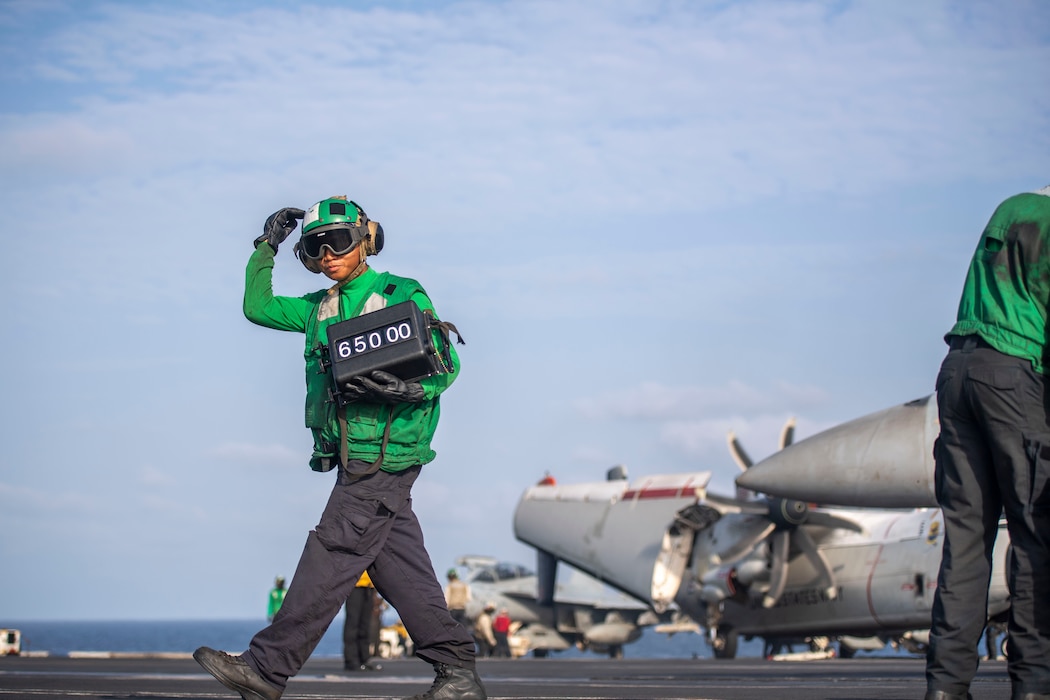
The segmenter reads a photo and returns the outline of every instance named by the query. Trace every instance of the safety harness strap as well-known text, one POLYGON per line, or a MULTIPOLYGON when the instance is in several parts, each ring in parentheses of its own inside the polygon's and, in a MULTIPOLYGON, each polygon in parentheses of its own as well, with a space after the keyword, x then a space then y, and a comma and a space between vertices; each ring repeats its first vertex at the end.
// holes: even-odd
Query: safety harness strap
MULTIPOLYGON (((388 444, 392 421, 393 407, 392 403, 388 408, 386 424, 378 458, 364 471, 357 473, 350 473, 351 479, 356 480, 377 472, 381 468, 386 449, 388 444)), ((337 410, 340 432, 340 465, 349 472, 348 443, 348 429, 346 417, 346 406, 342 406, 337 410)))
POLYGON ((457 337, 457 344, 465 344, 465 341, 460 333, 454 324, 450 322, 438 320, 432 310, 427 309, 423 311, 427 318, 429 326, 436 329, 441 337, 443 346, 437 354, 442 363, 445 372, 450 373, 454 371, 454 367, 452 361, 450 347, 450 332, 454 332, 457 337))

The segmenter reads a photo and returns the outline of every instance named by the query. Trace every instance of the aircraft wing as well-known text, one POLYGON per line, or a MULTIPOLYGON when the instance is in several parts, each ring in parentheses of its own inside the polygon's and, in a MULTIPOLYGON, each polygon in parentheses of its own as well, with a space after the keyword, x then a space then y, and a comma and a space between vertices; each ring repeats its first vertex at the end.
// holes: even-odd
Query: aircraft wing
POLYGON ((602 610, 614 610, 638 612, 646 611, 650 607, 635 598, 613 589, 594 578, 570 567, 564 580, 556 585, 555 603, 586 607, 602 610))
POLYGON ((695 503, 710 479, 711 473, 704 472, 649 476, 631 482, 621 479, 564 486, 544 484, 526 489, 514 514, 514 532, 518 539, 557 559, 565 562, 661 611, 673 601, 686 565, 684 556, 667 560, 664 540, 678 510, 695 503))

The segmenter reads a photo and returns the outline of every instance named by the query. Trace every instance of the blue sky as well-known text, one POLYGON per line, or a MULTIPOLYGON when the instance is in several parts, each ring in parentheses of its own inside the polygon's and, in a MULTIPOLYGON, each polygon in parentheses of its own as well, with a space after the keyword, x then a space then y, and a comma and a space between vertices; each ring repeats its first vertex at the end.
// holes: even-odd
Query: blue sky
MULTIPOLYGON (((625 464, 632 476, 711 469, 715 488, 730 489, 735 471, 724 437, 733 428, 756 459, 772 452, 782 422, 796 415, 800 436, 931 392, 969 257, 988 215, 1004 197, 1050 184, 1050 5, 1044 2, 584 1, 328 3, 80 2, 0 1, 0 204, 8 225, 0 268, 4 341, 0 347, 0 559, 5 577, 0 619, 261 618, 273 576, 290 574, 331 487, 331 476, 308 471, 310 437, 303 425, 302 337, 254 327, 241 316, 242 270, 265 217, 276 209, 346 193, 385 227, 388 245, 372 266, 422 280, 441 315, 464 331, 463 375, 444 397, 436 461, 424 468, 414 503, 439 572, 464 553, 487 554, 532 564, 532 553, 512 537, 511 515, 519 494, 549 470, 562 482, 600 479, 611 465, 625 464)), ((283 246, 277 259, 275 289, 294 296, 322 287, 283 246)))

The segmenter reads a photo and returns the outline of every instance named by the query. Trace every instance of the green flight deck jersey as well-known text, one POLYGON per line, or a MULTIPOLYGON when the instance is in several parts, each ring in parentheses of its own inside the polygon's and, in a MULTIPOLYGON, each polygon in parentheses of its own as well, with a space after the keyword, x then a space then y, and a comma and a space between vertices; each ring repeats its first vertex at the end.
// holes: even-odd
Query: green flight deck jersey
POLYGON ((1011 356, 1030 360, 1035 371, 1045 374, 1048 368, 1046 311, 1050 298, 1050 197, 1041 193, 1016 194, 1002 202, 989 220, 973 256, 966 278, 955 324, 947 335, 962 336, 977 334, 998 351, 1011 356))
MULTIPOLYGON (((329 325, 408 300, 415 302, 424 311, 434 312, 432 303, 417 281, 386 273, 378 273, 370 268, 344 285, 296 297, 275 296, 272 291, 272 273, 275 253, 269 245, 259 245, 247 264, 243 310, 247 319, 263 327, 305 333, 306 389, 305 423, 314 435, 314 449, 309 465, 316 471, 328 471, 336 465, 342 439, 336 402, 331 397, 331 370, 320 363, 325 357, 326 330, 329 325)), ((419 380, 426 397, 418 403, 382 404, 364 401, 349 403, 346 408, 348 459, 374 462, 382 455, 381 469, 394 472, 433 461, 435 453, 430 447, 440 413, 439 396, 459 374, 459 358, 450 343, 447 347, 452 362, 452 371, 419 380), (384 449, 384 435, 389 438, 384 449)), ((433 338, 436 348, 447 349, 436 330, 433 338)))
POLYGON ((267 618, 271 622, 282 605, 286 593, 286 589, 282 587, 275 587, 270 591, 268 603, 267 618))

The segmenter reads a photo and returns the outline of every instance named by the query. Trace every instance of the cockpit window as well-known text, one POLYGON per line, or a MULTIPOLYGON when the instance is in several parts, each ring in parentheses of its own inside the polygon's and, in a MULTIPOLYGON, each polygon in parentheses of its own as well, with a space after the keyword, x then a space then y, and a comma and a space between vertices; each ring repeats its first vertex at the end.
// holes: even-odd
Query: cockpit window
POLYGON ((490 582, 504 581, 534 576, 532 571, 522 565, 506 562, 500 562, 492 566, 486 566, 477 568, 471 576, 471 581, 490 582))
POLYGON ((496 572, 499 579, 502 580, 514 579, 532 576, 532 572, 523 566, 517 564, 505 562, 499 562, 496 567, 496 572))

